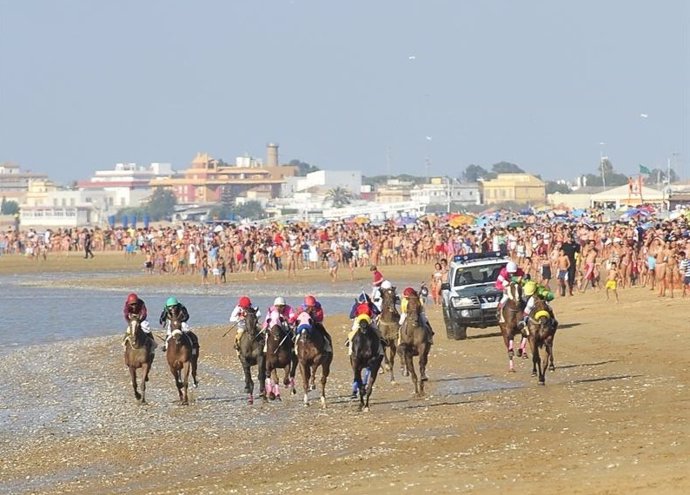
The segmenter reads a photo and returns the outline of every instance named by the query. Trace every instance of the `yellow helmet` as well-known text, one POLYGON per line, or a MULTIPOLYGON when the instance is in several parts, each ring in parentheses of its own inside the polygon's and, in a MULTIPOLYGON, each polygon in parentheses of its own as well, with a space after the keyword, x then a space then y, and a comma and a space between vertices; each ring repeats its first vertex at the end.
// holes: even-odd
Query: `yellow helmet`
POLYGON ((537 288, 537 284, 533 281, 529 281, 523 286, 523 291, 526 296, 531 296, 536 292, 537 288))

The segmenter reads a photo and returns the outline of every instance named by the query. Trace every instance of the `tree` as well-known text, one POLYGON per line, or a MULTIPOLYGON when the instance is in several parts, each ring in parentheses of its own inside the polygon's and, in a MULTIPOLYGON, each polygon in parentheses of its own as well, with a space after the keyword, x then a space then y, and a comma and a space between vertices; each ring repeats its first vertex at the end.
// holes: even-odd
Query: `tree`
POLYGON ((0 207, 0 214, 7 215, 16 215, 19 211, 19 204, 15 201, 11 200, 7 201, 5 197, 3 197, 0 207))
POLYGON ((515 164, 508 162, 503 161, 496 163, 492 166, 492 171, 497 174, 502 173, 525 173, 524 170, 515 164))
POLYGON ((478 182, 479 179, 487 179, 489 175, 489 172, 481 166, 473 164, 469 164, 466 168, 462 175, 462 179, 466 182, 478 182))
POLYGON ((150 215, 151 219, 155 221, 170 217, 171 217, 174 212, 175 206, 177 202, 176 198, 173 192, 159 187, 154 191, 145 208, 146 212, 150 215))
POLYGON ((346 205, 350 204, 352 196, 350 191, 340 186, 334 188, 327 191, 326 195, 326 199, 332 203, 333 207, 337 208, 341 208, 346 205))
POLYGON ((296 176, 305 176, 310 173, 320 170, 317 166, 313 166, 305 162, 303 162, 297 159, 292 159, 287 165, 297 167, 297 171, 296 176))
POLYGON ((567 194, 571 192, 570 188, 566 184, 560 183, 553 181, 546 181, 546 194, 552 194, 558 192, 558 193, 567 194))

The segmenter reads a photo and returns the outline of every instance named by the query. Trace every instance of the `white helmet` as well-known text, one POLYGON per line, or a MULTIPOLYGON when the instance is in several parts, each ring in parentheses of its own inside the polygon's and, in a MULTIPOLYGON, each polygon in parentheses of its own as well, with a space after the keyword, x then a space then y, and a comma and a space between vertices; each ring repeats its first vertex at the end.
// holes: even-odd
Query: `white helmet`
POLYGON ((511 261, 507 263, 506 268, 508 273, 513 273, 517 272, 517 266, 515 262, 511 261))
POLYGON ((384 290, 393 288, 392 287, 392 283, 390 281, 386 280, 384 280, 381 285, 381 289, 385 289, 384 290))
POLYGON ((281 296, 274 298, 273 306, 279 306, 281 305, 285 307, 286 303, 285 299, 281 296))

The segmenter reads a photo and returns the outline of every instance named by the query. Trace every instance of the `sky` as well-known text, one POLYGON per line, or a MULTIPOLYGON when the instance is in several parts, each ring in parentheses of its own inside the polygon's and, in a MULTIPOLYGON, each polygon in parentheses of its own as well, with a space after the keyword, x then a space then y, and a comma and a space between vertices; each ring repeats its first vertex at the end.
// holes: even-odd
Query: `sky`
POLYGON ((95 170, 112 169, 117 162, 170 162, 178 171, 187 167, 198 151, 229 162, 245 154, 265 159, 267 142, 278 142, 282 164, 295 158, 327 170, 361 170, 365 175, 402 174, 458 177, 470 163, 487 167, 505 160, 548 179, 573 179, 579 174, 596 173, 601 155, 608 156, 617 172, 636 174, 640 165, 665 168, 669 158, 680 178, 690 179, 689 121, 690 107, 690 2, 683 0, 589 0, 567 1, 539 0, 330 0, 165 0, 101 2, 90 0, 0 0, 0 162, 11 161, 25 170, 47 173, 61 183, 90 177, 95 170))

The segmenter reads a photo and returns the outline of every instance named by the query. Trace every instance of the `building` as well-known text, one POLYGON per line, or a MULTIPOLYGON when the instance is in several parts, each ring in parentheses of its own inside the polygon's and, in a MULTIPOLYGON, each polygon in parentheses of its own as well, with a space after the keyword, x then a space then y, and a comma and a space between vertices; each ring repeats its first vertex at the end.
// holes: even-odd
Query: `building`
POLYGON ((411 188, 410 195, 410 200, 427 206, 442 206, 449 211, 455 205, 479 205, 481 200, 479 183, 463 183, 447 178, 432 178, 430 183, 417 185, 411 188))
POLYGON ((497 178, 484 181, 481 184, 483 203, 489 205, 509 202, 521 204, 540 205, 546 203, 546 186, 544 182, 537 178, 527 173, 508 173, 506 174, 498 174, 497 178))
POLYGON ((28 172, 22 172, 19 166, 13 163, 5 162, 0 165, 0 197, 10 201, 15 201, 20 204, 23 203, 29 186, 30 181, 38 179, 46 180, 49 177, 45 174, 41 174, 28 172))
POLYGON ((629 185, 624 185, 608 189, 604 191, 591 195, 590 202, 590 207, 617 209, 625 206, 629 206, 633 207, 642 204, 650 204, 661 207, 666 203, 666 199, 664 192, 659 190, 642 185, 640 195, 640 185, 634 184, 638 187, 634 188, 629 185))
MULTIPOLYGON (((167 178, 156 178, 150 182, 151 187, 164 187, 172 190, 180 204, 195 204, 216 203, 226 198, 246 197, 250 191, 259 196, 278 197, 287 178, 295 175, 296 167, 290 166, 262 166, 259 161, 250 162, 249 166, 230 165, 219 162, 206 153, 198 153, 189 167, 180 174, 167 178)), ((277 149, 271 149, 271 153, 277 153, 277 149)), ((271 161, 275 162, 276 158, 271 156, 271 161)))
POLYGON ((287 178, 282 191, 282 196, 291 196, 295 194, 310 191, 316 191, 321 192, 322 200, 324 195, 328 190, 341 187, 349 191, 353 197, 359 197, 362 186, 362 175, 360 171, 336 171, 321 170, 309 173, 304 177, 291 177, 287 178))
POLYGON ((113 201, 110 206, 119 208, 140 206, 143 201, 149 197, 152 191, 150 183, 153 179, 169 177, 174 174, 170 163, 152 163, 147 167, 140 167, 133 163, 117 163, 113 170, 98 170, 89 180, 78 181, 77 186, 79 190, 88 191, 106 191, 112 193, 108 198, 113 201))

